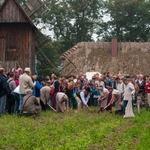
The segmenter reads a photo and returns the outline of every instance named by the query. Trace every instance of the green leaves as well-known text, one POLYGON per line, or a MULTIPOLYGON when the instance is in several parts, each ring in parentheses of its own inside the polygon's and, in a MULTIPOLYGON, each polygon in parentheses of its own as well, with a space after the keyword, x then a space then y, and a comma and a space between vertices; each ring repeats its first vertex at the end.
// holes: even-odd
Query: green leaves
POLYGON ((107 25, 104 25, 104 32, 106 31, 107 33, 103 33, 103 36, 104 40, 110 40, 113 36, 117 37, 119 41, 148 41, 150 32, 150 25, 149 27, 150 21, 150 14, 149 10, 150 6, 150 2, 145 2, 145 0, 111 0, 106 3, 106 9, 105 13, 110 15, 110 21, 107 22, 107 25))
POLYGON ((100 21, 101 16, 100 14, 102 6, 102 2, 98 0, 91 1, 89 0, 68 0, 58 1, 52 0, 54 1, 49 1, 48 6, 49 10, 43 15, 42 19, 44 23, 49 24, 49 29, 54 31, 55 39, 64 41, 65 45, 65 50, 69 49, 70 48, 75 44, 82 41, 92 41, 92 34, 93 34, 96 27, 100 21))

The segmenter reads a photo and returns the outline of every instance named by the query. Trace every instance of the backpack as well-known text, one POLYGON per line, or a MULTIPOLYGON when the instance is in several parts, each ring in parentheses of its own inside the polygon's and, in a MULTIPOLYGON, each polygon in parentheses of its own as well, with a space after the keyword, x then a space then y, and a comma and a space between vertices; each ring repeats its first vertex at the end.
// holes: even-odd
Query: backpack
POLYGON ((8 91, 7 95, 11 95, 11 90, 9 84, 12 80, 11 79, 8 83, 7 81, 7 87, 8 91))

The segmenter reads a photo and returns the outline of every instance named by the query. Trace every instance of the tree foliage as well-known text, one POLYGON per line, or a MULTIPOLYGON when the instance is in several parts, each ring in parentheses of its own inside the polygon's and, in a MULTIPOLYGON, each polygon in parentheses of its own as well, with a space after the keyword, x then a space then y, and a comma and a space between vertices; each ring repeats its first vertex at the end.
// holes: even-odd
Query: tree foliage
POLYGON ((110 0, 106 2, 105 5, 106 10, 105 15, 107 14, 110 16, 110 20, 109 21, 102 24, 101 25, 101 30, 103 30, 103 34, 100 35, 104 38, 102 39, 106 41, 110 40, 110 38, 114 36, 118 38, 121 41, 148 41, 150 37, 150 3, 149 1, 141 0, 110 0))
POLYGON ((101 16, 102 18, 101 12, 102 2, 98 0, 50 0, 46 7, 50 8, 46 11, 42 17, 42 20, 44 24, 48 25, 49 30, 50 30, 54 31, 54 39, 56 40, 60 40, 62 44, 62 52, 63 52, 71 47, 75 44, 82 41, 93 41, 92 36, 101 21, 101 16))
MULTIPOLYGON (((101 0, 46 0, 46 5, 48 9, 40 16, 41 18, 36 19, 37 23, 43 23, 43 27, 44 27, 48 30, 53 32, 53 36, 51 42, 48 46, 42 48, 43 51, 47 56, 54 64, 56 67, 60 67, 62 63, 60 59, 60 54, 61 54, 79 42, 84 41, 93 41, 92 36, 95 32, 99 36, 99 40, 108 41, 113 37, 117 37, 119 41, 149 41, 150 37, 150 1, 148 0, 101 0), (108 16, 109 20, 104 22, 102 20, 103 16, 108 16)), ((39 61, 38 68, 39 71, 42 75, 55 72, 57 74, 58 72, 44 59, 40 53, 38 53, 38 57, 39 61)), ((21 4, 26 0, 18 0, 21 4)))

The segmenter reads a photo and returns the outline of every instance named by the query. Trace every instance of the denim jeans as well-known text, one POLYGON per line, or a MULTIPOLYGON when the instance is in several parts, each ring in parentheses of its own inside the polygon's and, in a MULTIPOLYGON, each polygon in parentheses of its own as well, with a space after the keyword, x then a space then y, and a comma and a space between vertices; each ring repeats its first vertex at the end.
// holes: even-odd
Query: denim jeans
POLYGON ((19 109, 20 111, 22 109, 23 101, 23 97, 27 94, 20 94, 20 98, 19 109))
POLYGON ((72 98, 69 98, 69 106, 71 109, 73 104, 72 103, 72 98))
POLYGON ((13 95, 15 99, 15 106, 14 113, 17 113, 19 109, 20 99, 20 95, 17 93, 13 92, 13 95))
POLYGON ((5 113, 6 101, 6 95, 5 95, 1 97, 0 98, 0 116, 5 113))

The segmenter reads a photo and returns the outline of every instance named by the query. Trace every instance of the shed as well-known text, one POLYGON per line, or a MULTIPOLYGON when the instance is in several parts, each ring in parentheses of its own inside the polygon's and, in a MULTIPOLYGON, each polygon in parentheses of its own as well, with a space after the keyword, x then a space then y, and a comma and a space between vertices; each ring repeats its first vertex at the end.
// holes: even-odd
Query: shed
POLYGON ((0 66, 6 67, 4 68, 7 69, 11 67, 20 67, 24 68, 29 66, 34 74, 35 60, 35 32, 37 29, 36 27, 28 16, 24 11, 20 5, 17 0, 5 0, 0 9, 0 66))

